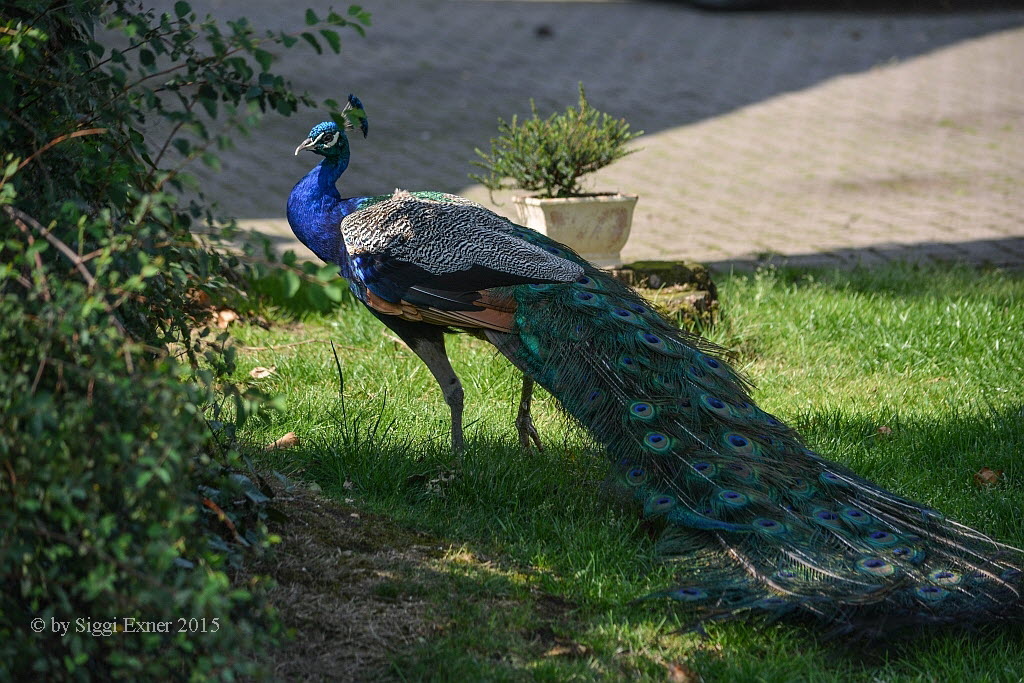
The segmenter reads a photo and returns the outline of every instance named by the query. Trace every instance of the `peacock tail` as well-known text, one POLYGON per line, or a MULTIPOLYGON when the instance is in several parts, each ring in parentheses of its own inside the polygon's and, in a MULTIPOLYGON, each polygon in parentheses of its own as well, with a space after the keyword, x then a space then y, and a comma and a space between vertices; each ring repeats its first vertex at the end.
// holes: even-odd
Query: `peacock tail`
POLYGON ((893 494, 805 447, 794 430, 753 403, 747 385, 711 343, 676 328, 628 287, 587 263, 571 250, 531 230, 517 227, 518 237, 582 266, 585 274, 572 284, 533 284, 510 288, 516 303, 512 333, 487 335, 512 362, 546 388, 607 452, 618 488, 642 508, 644 517, 665 524, 657 550, 680 566, 679 583, 653 596, 673 599, 704 619, 747 612, 775 615, 798 612, 818 617, 840 629, 876 634, 914 623, 982 622, 1000 618, 1024 620, 1024 554, 944 517, 941 513, 893 494))

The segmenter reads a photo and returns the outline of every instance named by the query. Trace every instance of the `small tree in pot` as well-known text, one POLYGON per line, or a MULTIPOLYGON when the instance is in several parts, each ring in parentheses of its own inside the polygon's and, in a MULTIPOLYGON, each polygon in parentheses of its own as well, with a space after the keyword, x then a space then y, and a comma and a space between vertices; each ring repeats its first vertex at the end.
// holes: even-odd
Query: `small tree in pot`
POLYGON ((469 176, 491 190, 512 189, 537 193, 532 196, 515 196, 513 200, 523 224, 573 248, 585 258, 601 267, 617 267, 621 265, 620 250, 627 240, 637 196, 614 193, 584 193, 580 185, 580 177, 608 165, 634 151, 625 149, 626 143, 643 132, 629 132, 629 123, 589 107, 581 82, 578 107, 541 119, 531 99, 532 117, 521 122, 514 116, 510 122, 499 119, 499 135, 490 141, 490 153, 475 150, 481 160, 472 162, 485 172, 469 176))

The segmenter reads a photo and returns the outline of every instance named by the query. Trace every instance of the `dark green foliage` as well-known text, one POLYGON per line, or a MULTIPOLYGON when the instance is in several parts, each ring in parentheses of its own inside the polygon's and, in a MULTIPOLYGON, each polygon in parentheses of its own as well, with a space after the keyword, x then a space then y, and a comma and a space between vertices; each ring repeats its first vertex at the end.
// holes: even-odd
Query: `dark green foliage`
MULTIPOLYGON (((198 483, 216 481, 206 451, 209 435, 193 406, 198 394, 176 380, 171 364, 139 365, 133 374, 109 359, 106 340, 73 348, 85 362, 62 361, 63 386, 47 385, 45 374, 33 393, 31 367, 11 365, 26 360, 9 351, 32 341, 17 336, 31 331, 4 326, 2 363, 15 371, 0 393, 4 471, 0 485, 3 591, 0 656, 18 677, 179 676, 194 672, 213 674, 247 670, 241 647, 265 641, 270 614, 246 589, 233 590, 225 572, 225 553, 214 552, 215 532, 227 532, 212 516, 202 514, 198 483), (169 634, 118 633, 97 638, 88 622, 125 626, 124 618, 171 623, 169 634), (180 632, 181 618, 206 619, 206 632, 180 632), (64 637, 51 633, 52 619, 71 623, 64 637), (34 619, 44 619, 44 633, 36 634, 29 627, 34 619)), ((242 509, 231 513, 241 528, 242 509)), ((4 305, 4 316, 15 311, 4 305)))
POLYGON ((531 99, 532 117, 520 123, 514 115, 510 123, 499 118, 499 136, 491 139, 491 153, 475 150, 481 161, 471 162, 485 171, 483 175, 469 174, 472 178, 491 190, 518 189, 534 192, 545 198, 578 196, 582 194, 579 178, 608 165, 631 152, 624 149, 624 145, 643 132, 629 132, 629 123, 591 108, 586 99, 584 89, 580 82, 578 108, 569 107, 564 113, 554 113, 544 120, 538 116, 535 104, 531 99))
MULTIPOLYGON (((294 44, 295 38, 279 32, 259 36, 243 18, 223 25, 198 18, 185 1, 159 15, 119 0, 74 0, 64 3, 23 0, 3 5, 0 21, 0 365, 0 679, 207 679, 252 674, 249 652, 268 643, 274 628, 272 615, 252 586, 232 587, 227 571, 267 543, 263 522, 268 503, 232 449, 234 428, 265 403, 261 396, 218 385, 232 403, 232 424, 206 421, 204 410, 219 415, 213 388, 235 365, 225 337, 210 334, 200 291, 219 299, 244 280, 239 262, 205 249, 191 231, 214 217, 201 201, 178 199, 191 182, 180 170, 192 158, 216 166, 216 158, 266 110, 287 114, 313 102, 269 70, 274 59, 266 46, 294 44), (168 633, 125 633, 125 619, 166 623, 168 633), (146 140, 137 129, 168 131, 165 139, 146 140), (50 632, 55 619, 70 626, 63 638, 50 632), (32 619, 43 619, 43 633, 33 632, 32 619), (211 128, 219 115, 224 122, 221 132, 211 128)), ((325 26, 351 25, 333 12, 325 26)), ((322 35, 336 49, 337 36, 322 35)), ((352 21, 367 23, 358 9, 352 21)))
POLYGON ((308 261, 299 263, 294 251, 286 251, 279 265, 272 260, 254 265, 248 274, 247 293, 259 303, 273 307, 292 316, 300 317, 308 313, 327 313, 335 309, 342 300, 352 299, 346 282, 341 278, 335 265, 320 266, 308 261))

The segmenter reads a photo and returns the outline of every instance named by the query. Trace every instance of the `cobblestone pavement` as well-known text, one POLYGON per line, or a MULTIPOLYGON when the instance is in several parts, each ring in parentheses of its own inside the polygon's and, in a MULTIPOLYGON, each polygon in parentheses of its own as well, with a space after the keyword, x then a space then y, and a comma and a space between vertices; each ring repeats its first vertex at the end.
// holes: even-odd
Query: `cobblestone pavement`
MULTIPOLYGON (((280 70, 297 86, 320 97, 359 94, 370 116, 370 138, 353 141, 353 162, 341 183, 343 195, 382 193, 394 188, 450 190, 487 203, 488 193, 468 181, 474 147, 486 147, 500 117, 528 114, 530 97, 544 114, 575 103, 577 82, 583 80, 593 106, 625 118, 647 134, 635 142, 640 151, 596 174, 592 188, 639 193, 632 237, 623 252, 626 260, 653 258, 690 259, 724 267, 749 265, 768 255, 805 265, 870 264, 892 259, 947 259, 1024 266, 1024 9, 1007 2, 970 10, 931 9, 925 1, 914 11, 879 10, 879 4, 808 2, 779 11, 714 13, 671 2, 576 2, 363 0, 374 21, 366 39, 345 37, 342 54, 318 56, 298 48, 285 52, 280 70)), ((286 119, 272 117, 225 159, 223 171, 202 177, 204 189, 232 214, 272 237, 281 247, 299 250, 282 216, 288 191, 315 161, 309 154, 294 159, 291 152, 321 115, 306 113, 286 119)), ((205 8, 224 18, 243 13, 259 27, 299 29, 308 0, 291 8, 272 0, 254 0, 242 5, 212 0, 205 8)), ((506 200, 496 210, 512 214, 506 200)))

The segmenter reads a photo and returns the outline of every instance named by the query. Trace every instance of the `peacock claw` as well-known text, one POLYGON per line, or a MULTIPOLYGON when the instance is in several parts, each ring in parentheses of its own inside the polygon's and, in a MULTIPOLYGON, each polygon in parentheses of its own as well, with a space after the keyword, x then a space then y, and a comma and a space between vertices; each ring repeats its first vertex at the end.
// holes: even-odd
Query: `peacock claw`
POLYGON ((543 452, 544 449, 541 440, 532 420, 530 413, 521 411, 515 421, 520 445, 523 450, 530 450, 531 445, 535 446, 538 452, 543 452))
POLYGON ((515 421, 520 443, 522 449, 528 451, 531 447, 531 440, 539 452, 543 452, 543 446, 538 433, 533 423, 531 412, 531 406, 534 381, 529 375, 524 375, 518 413, 515 421))

